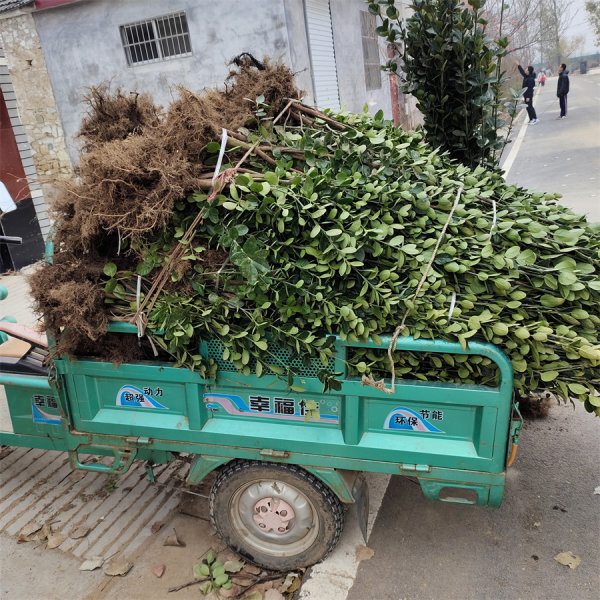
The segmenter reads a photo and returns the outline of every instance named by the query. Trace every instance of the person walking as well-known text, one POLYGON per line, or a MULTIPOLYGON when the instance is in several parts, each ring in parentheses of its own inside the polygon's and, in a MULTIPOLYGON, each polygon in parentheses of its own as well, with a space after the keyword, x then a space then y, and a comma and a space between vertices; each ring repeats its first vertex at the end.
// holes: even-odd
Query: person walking
POLYGON ((516 60, 516 64, 520 73, 523 78, 522 88, 524 89, 523 95, 529 119, 529 124, 534 125, 540 121, 537 118, 536 112, 533 106, 533 89, 535 85, 536 75, 532 66, 528 66, 526 71, 523 70, 518 60, 516 60))
POLYGON ((559 99, 560 109, 560 116, 556 119, 565 119, 567 116, 567 95, 569 91, 569 82, 568 71, 564 63, 560 65, 558 70, 557 95, 559 99))

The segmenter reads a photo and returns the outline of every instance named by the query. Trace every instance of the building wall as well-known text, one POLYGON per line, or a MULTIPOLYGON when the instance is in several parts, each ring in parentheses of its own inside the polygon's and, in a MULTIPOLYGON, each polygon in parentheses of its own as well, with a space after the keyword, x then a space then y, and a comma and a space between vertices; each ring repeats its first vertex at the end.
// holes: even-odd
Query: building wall
POLYGON ((290 60, 290 65, 295 75, 296 83, 299 89, 305 92, 304 98, 304 102, 309 105, 314 105, 314 98, 308 38, 305 21, 304 6, 303 0, 284 0, 284 5, 286 22, 288 33, 290 60))
MULTIPOLYGON (((330 6, 332 21, 341 106, 352 112, 362 112, 364 105, 368 105, 370 114, 374 114, 381 108, 387 118, 392 118, 389 80, 389 76, 382 72, 381 76, 382 84, 380 89, 370 90, 366 89, 361 31, 360 11, 368 11, 368 6, 364 0, 330 0, 330 6)), ((384 43, 380 38, 379 43, 381 65, 386 61, 386 49, 384 43)))
MULTIPOLYGON (((171 0, 167 3, 161 0, 130 0, 126 2, 111 0, 88 0, 37 12, 34 16, 64 128, 71 158, 76 162, 78 150, 76 136, 84 111, 80 100, 87 87, 110 80, 113 87, 150 92, 158 104, 167 105, 171 102, 175 85, 180 84, 192 90, 222 85, 230 69, 227 64, 234 56, 246 51, 261 59, 265 56, 293 65, 289 49, 289 34, 294 35, 294 26, 288 29, 284 0, 171 0), (175 13, 185 11, 187 18, 193 55, 144 65, 128 66, 122 45, 119 26, 146 19, 175 13)), ((304 68, 301 54, 295 53, 300 68, 304 68)))
POLYGON ((67 154, 63 132, 35 25, 29 10, 3 15, 0 21, 0 81, 31 193, 41 231, 45 238, 50 227, 45 200, 52 198, 55 193, 55 178, 72 173, 70 160, 67 154))

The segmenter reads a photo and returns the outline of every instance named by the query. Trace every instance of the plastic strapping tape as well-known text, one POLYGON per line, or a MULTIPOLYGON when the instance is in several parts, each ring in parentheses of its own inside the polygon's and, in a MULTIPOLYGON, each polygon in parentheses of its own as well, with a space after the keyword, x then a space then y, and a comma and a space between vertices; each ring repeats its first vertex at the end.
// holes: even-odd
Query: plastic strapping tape
MULTIPOLYGON (((140 303, 141 289, 141 285, 142 279, 140 275, 137 276, 136 300, 136 309, 139 310, 140 303)), ((143 327, 143 320, 140 313, 140 317, 137 319, 136 323, 138 330, 138 338, 142 338, 144 334, 143 327)))
POLYGON ((219 174, 225 150, 228 137, 226 128, 222 128, 222 137, 220 150, 217 163, 215 169, 212 180, 212 185, 214 186, 216 179, 217 175, 219 174))
POLYGON ((455 307, 456 299, 456 292, 453 291, 450 306, 448 317, 448 322, 451 320, 453 312, 455 307))

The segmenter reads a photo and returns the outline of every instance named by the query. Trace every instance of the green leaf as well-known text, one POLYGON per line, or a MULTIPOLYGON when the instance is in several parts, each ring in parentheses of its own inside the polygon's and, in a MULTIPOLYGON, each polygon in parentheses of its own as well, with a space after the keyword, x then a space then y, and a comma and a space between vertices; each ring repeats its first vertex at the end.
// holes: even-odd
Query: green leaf
POLYGON ((117 272, 117 267, 114 263, 110 262, 106 264, 105 265, 103 269, 104 274, 108 276, 109 277, 114 277, 114 276, 117 272))
POLYGON ((194 577, 197 579, 201 579, 210 575, 210 569, 208 565, 204 563, 194 565, 193 570, 194 577))
POLYGON ((211 573, 213 578, 216 578, 224 574, 225 572, 224 564, 221 562, 217 565, 216 561, 212 566, 211 569, 211 573))
POLYGON ((570 391, 576 394, 584 394, 588 392, 589 391, 587 387, 583 385, 576 383, 567 383, 568 387, 570 391))
POLYGON ((509 327, 504 323, 498 322, 493 324, 492 328, 493 332, 497 335, 504 336, 508 334, 509 330, 509 327))
POLYGON ((291 385, 290 388, 293 391, 300 393, 306 392, 306 388, 304 386, 296 385, 291 385))
POLYGON ((573 272, 567 271, 561 271, 558 277, 558 279, 561 284, 566 286, 571 285, 577 281, 577 276, 573 272))
POLYGON ((584 229, 578 228, 574 228, 572 229, 559 229, 554 232, 554 238, 558 243, 570 246, 576 245, 580 238, 585 231, 584 229))
POLYGON ((216 554, 214 550, 211 549, 208 553, 206 557, 206 561, 208 565, 210 565, 214 562, 216 558, 216 554))
POLYGON ((535 253, 532 249, 527 249, 522 252, 516 257, 516 261, 519 265, 524 266, 528 266, 533 265, 536 261, 537 257, 535 253))
POLYGON ((546 372, 542 372, 540 376, 541 380, 545 382, 549 382, 554 380, 559 376, 559 372, 557 371, 544 371, 546 372))
POLYGON ((153 267, 153 265, 146 262, 142 262, 137 265, 136 270, 136 274, 142 276, 144 276, 148 274, 152 271, 153 267))
POLYGON ((341 235, 343 233, 341 229, 333 229, 326 231, 326 234, 331 237, 333 237, 341 235))
POLYGON ((562 305, 565 301, 565 299, 551 296, 547 294, 543 294, 540 299, 542 306, 549 308, 553 308, 562 305))
POLYGON ((406 254, 411 255, 416 255, 420 253, 420 251, 415 244, 408 244, 401 247, 400 250, 406 254))
POLYGON ((205 581, 200 587, 200 591, 203 595, 207 595, 212 589, 212 582, 210 581, 205 581))
POLYGON ((268 172, 264 174, 265 181, 266 180, 270 185, 274 186, 279 184, 279 178, 276 173, 270 172, 268 172))
POLYGON ((220 144, 217 142, 209 142, 205 147, 206 150, 210 153, 218 153, 220 150, 220 144))

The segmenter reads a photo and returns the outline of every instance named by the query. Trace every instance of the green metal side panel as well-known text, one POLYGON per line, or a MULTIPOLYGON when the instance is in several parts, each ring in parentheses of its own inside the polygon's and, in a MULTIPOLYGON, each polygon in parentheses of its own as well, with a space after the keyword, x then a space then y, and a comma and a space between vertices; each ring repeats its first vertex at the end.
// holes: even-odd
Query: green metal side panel
POLYGON ((30 376, 24 377, 5 374, 1 376, 6 379, 5 391, 12 425, 12 432, 0 432, 0 444, 63 450, 66 449, 64 428, 61 416, 61 408, 58 394, 45 377, 30 376), (9 385, 10 381, 18 383, 16 385, 9 385))
MULTIPOLYGON (((112 447, 144 448, 144 452, 192 452, 204 456, 192 472, 196 480, 230 458, 266 459, 303 465, 313 469, 346 469, 405 474, 418 477, 428 498, 437 499, 448 484, 462 485, 477 494, 477 504, 497 503, 502 494, 512 393, 512 369, 507 357, 494 346, 472 342, 467 350, 448 342, 401 338, 396 346, 401 350, 487 355, 498 364, 502 377, 498 387, 447 384, 404 380, 398 381, 393 395, 362 385, 359 380, 345 376, 340 392, 324 393, 311 365, 295 382, 307 390, 300 394, 288 391, 287 385, 273 376, 241 375, 221 363, 217 381, 207 381, 191 371, 159 363, 113 364, 94 361, 56 360, 59 406, 70 425, 67 442, 69 449, 112 447), (318 413, 307 414, 307 401, 318 403, 318 413)), ((30 412, 35 389, 12 391, 11 413, 25 421, 19 431, 24 434, 35 434, 30 412)), ((347 345, 337 341, 338 353, 331 368, 342 366, 347 345)), ((56 425, 55 436, 61 437, 62 428, 56 425)), ((376 347, 373 342, 354 346, 376 347)))
MULTIPOLYGON (((499 473, 504 470, 512 390, 506 386, 506 372, 500 387, 458 385, 413 381, 398 381, 393 395, 362 385, 358 379, 345 378, 340 392, 323 393, 321 384, 315 376, 296 381, 307 389, 300 394, 287 391, 287 386, 275 377, 240 376, 236 373, 220 372, 216 382, 206 381, 188 370, 159 364, 129 364, 116 367, 111 364, 92 361, 71 362, 65 359, 56 363, 70 403, 74 428, 81 432, 166 439, 176 442, 259 448, 360 459, 499 473), (308 418, 306 408, 308 399, 319 405, 319 415, 308 418)), ((438 352, 463 351, 459 345, 403 338, 398 342, 410 348, 435 348, 438 352)), ((472 352, 489 352, 489 346, 472 344, 472 352)), ((503 355, 492 354, 501 363, 503 355)))

